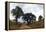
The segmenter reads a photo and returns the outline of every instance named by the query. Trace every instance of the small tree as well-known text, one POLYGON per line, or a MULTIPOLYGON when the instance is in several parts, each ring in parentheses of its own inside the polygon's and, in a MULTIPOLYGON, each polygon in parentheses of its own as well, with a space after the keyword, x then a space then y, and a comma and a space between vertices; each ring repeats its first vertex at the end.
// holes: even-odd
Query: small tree
POLYGON ((43 17, 40 15, 38 19, 40 21, 41 21, 43 17))

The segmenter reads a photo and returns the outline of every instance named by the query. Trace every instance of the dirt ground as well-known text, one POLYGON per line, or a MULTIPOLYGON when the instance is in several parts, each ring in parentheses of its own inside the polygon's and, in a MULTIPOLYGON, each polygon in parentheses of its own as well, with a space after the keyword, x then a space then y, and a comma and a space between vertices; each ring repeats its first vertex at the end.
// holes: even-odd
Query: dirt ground
POLYGON ((36 21, 32 23, 26 24, 20 24, 22 23, 16 24, 16 22, 11 22, 10 20, 9 26, 9 30, 14 30, 25 29, 32 29, 36 28, 34 29, 39 28, 44 28, 44 22, 42 21, 36 21))

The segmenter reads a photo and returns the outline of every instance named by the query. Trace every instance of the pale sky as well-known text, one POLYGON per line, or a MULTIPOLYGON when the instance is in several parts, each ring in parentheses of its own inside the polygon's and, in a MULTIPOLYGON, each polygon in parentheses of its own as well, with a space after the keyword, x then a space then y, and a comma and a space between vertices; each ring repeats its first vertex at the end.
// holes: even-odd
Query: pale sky
POLYGON ((43 5, 35 4, 28 4, 16 3, 10 3, 10 20, 16 19, 13 17, 15 16, 12 16, 11 12, 13 8, 14 10, 16 6, 17 6, 21 7, 24 13, 31 13, 35 15, 36 16, 36 20, 38 20, 38 18, 41 14, 44 18, 43 11, 43 5))

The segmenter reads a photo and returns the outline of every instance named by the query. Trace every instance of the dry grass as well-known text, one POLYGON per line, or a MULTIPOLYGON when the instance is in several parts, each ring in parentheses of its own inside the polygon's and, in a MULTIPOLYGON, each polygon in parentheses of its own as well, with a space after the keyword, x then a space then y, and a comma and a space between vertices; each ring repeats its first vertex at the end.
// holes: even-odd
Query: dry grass
POLYGON ((32 28, 30 29, 39 28, 44 28, 44 22, 42 21, 38 22, 40 21, 36 22, 38 21, 31 23, 33 24, 29 23, 28 25, 26 24, 22 24, 20 23, 16 24, 16 22, 12 22, 10 21, 9 25, 9 29, 12 30, 23 29, 28 29, 32 28))

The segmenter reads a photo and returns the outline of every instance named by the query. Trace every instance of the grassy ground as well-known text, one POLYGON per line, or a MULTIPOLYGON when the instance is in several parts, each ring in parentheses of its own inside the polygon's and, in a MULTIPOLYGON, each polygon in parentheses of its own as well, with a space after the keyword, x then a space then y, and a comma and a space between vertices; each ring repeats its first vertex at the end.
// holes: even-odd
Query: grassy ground
POLYGON ((38 21, 31 23, 33 24, 29 23, 28 25, 26 24, 22 24, 20 23, 16 24, 16 22, 12 22, 10 21, 9 25, 9 29, 12 30, 24 29, 30 29, 39 28, 43 28, 44 26, 44 22, 42 21, 38 21))

